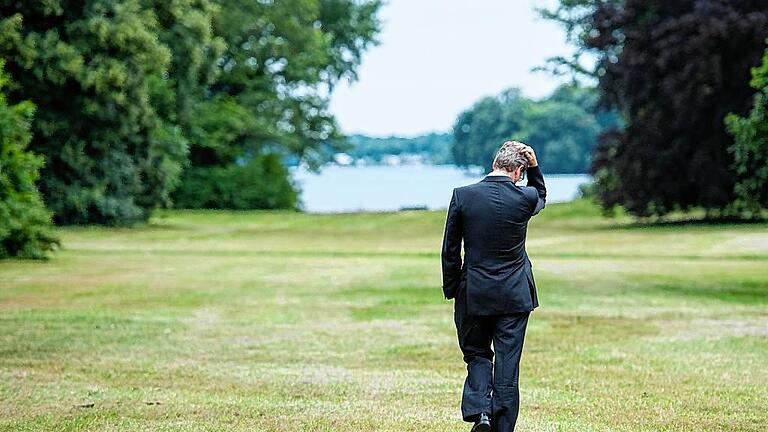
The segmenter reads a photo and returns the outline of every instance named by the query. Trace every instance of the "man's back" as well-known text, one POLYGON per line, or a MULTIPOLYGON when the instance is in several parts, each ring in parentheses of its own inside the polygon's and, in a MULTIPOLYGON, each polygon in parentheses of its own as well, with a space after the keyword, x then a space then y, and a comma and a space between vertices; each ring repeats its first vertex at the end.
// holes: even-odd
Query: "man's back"
POLYGON ((531 266, 525 250, 525 243, 528 220, 543 208, 546 192, 542 175, 532 147, 515 141, 508 141, 503 144, 494 157, 492 173, 479 183, 455 189, 449 206, 442 251, 443 288, 446 298, 454 298, 454 318, 459 344, 467 370, 461 407, 463 421, 474 423, 473 431, 513 432, 519 410, 519 366, 529 314, 538 304, 531 266), (528 168, 528 187, 522 188, 514 185, 528 168), (465 260, 462 266, 462 240, 464 244, 465 260))
POLYGON ((442 253, 445 297, 453 298, 462 287, 466 289, 467 312, 472 315, 493 315, 534 310, 538 303, 531 265, 526 253, 525 244, 528 220, 543 208, 546 193, 542 174, 537 166, 528 170, 528 187, 518 187, 509 176, 489 175, 479 183, 455 189, 449 209, 442 253), (464 243, 464 263, 462 267, 460 254, 462 239, 464 243))

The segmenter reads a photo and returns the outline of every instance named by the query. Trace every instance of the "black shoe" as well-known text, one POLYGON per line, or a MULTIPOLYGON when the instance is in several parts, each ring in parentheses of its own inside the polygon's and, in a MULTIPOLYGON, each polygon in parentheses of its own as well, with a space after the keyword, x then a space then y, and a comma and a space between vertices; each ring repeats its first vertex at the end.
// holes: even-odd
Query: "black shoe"
POLYGON ((490 432, 491 428, 489 416, 485 413, 481 413, 478 418, 470 432, 490 432))

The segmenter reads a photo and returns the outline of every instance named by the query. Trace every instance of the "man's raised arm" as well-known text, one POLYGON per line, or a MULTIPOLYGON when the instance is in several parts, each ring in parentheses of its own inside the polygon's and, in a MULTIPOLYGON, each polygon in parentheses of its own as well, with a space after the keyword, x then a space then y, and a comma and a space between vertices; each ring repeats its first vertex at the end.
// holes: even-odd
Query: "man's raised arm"
POLYGON ((450 299, 455 298, 461 278, 461 268, 462 264, 461 257, 462 227, 461 213, 455 189, 448 209, 441 255, 442 261, 443 291, 446 299, 450 299))
POLYGON ((531 214, 535 215, 541 211, 545 207, 546 194, 546 190, 543 175, 538 165, 533 167, 530 167, 527 171, 527 175, 528 179, 527 183, 527 187, 534 188, 536 192, 535 201, 531 201, 536 203, 531 214))
POLYGON ((542 172, 538 165, 537 159, 534 150, 530 146, 524 145, 523 153, 528 161, 528 166, 527 175, 528 179, 526 188, 532 188, 536 191, 526 191, 526 196, 528 196, 532 205, 532 216, 538 213, 544 208, 546 199, 546 189, 542 172))

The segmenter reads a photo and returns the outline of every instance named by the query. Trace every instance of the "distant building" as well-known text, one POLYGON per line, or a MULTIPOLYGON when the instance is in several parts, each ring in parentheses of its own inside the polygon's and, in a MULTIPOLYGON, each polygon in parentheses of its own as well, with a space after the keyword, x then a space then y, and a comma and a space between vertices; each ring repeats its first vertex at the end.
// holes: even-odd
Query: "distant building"
POLYGON ((383 165, 392 166, 397 166, 401 165, 402 161, 400 157, 397 155, 386 155, 381 158, 381 162, 383 165))
POLYGON ((355 162, 353 157, 352 157, 346 153, 336 153, 333 158, 335 163, 342 166, 348 166, 354 163, 355 162))
POLYGON ((424 164, 427 162, 423 154, 401 154, 401 160, 402 164, 411 165, 415 165, 424 164))

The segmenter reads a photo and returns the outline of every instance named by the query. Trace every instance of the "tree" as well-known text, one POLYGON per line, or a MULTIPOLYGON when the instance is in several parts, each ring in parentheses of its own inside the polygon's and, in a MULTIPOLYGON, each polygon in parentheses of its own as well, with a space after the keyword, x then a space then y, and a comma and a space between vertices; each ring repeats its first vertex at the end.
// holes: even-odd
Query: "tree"
POLYGON ((150 209, 167 204, 186 154, 186 146, 177 127, 158 114, 151 100, 150 81, 167 73, 171 54, 158 38, 159 26, 155 13, 137 0, 112 1, 108 0, 25 2, 0 1, 0 54, 8 60, 7 68, 15 83, 9 90, 9 101, 30 99, 38 106, 38 113, 32 126, 33 136, 30 148, 44 157, 46 162, 42 172, 41 190, 58 223, 93 223, 120 224, 145 219, 150 209))
POLYGON ((598 95, 594 88, 581 87, 577 85, 564 85, 555 90, 551 96, 533 105, 527 116, 526 126, 519 136, 526 142, 536 146, 539 158, 545 165, 546 172, 570 174, 587 172, 591 162, 591 157, 599 135, 605 129, 616 127, 617 119, 615 114, 597 109, 598 95))
POLYGON ((511 139, 524 128, 523 119, 531 101, 525 99, 517 89, 510 89, 495 97, 486 97, 477 102, 468 110, 463 112, 459 115, 453 128, 454 142, 453 153, 454 159, 459 166, 465 166, 477 165, 482 166, 487 170, 491 169, 491 164, 494 153, 505 140, 511 139))
POLYGON ((484 98, 468 110, 460 114, 454 127, 454 159, 459 166, 479 165, 490 171, 494 153, 502 142, 513 138, 530 144, 536 149, 538 157, 548 173, 582 173, 588 171, 592 152, 598 136, 604 129, 614 127, 618 123, 615 114, 604 112, 596 109, 598 97, 594 89, 569 84, 560 87, 548 97, 540 100, 533 100, 523 97, 518 90, 509 90, 496 97, 484 98))
POLYGON ((34 110, 33 104, 28 101, 9 106, 2 91, 7 83, 7 78, 3 71, 3 62, 0 60, 0 259, 9 257, 32 258, 42 258, 59 243, 51 229, 51 214, 44 206, 36 185, 39 169, 42 165, 42 159, 25 149, 31 140, 30 125, 34 110))
MULTIPOLYGON (((334 153, 344 148, 334 117, 328 110, 329 97, 335 84, 341 79, 354 79, 363 53, 374 41, 380 25, 376 16, 381 1, 329 0, 298 0, 290 2, 258 2, 247 0, 220 0, 220 11, 214 19, 214 31, 226 44, 226 50, 217 58, 218 77, 210 87, 206 100, 197 107, 190 131, 190 167, 185 173, 181 188, 176 195, 180 206, 195 206, 201 201, 210 206, 229 207, 233 200, 218 200, 215 195, 199 200, 186 200, 200 191, 197 187, 208 174, 212 182, 222 171, 241 176, 261 170, 270 177, 248 177, 254 189, 283 193, 287 196, 257 199, 248 191, 239 189, 252 198, 237 201, 259 206, 269 202, 290 207, 294 207, 296 193, 289 181, 287 170, 261 169, 271 165, 275 156, 317 168, 334 153), (269 184, 282 185, 273 188, 269 184)), ((243 178, 236 183, 245 183, 243 178)))
MULTIPOLYGON (((726 212, 734 197, 733 155, 727 151, 733 141, 724 128, 723 119, 729 111, 743 116, 749 108, 752 92, 748 85, 750 68, 758 63, 768 31, 768 4, 758 0, 689 0, 670 2, 659 0, 563 0, 559 8, 547 14, 564 23, 584 50, 596 53, 599 59, 591 75, 598 77, 602 103, 620 112, 626 127, 605 134, 596 150, 593 166, 599 200, 606 209, 621 205, 636 216, 660 216, 678 209, 703 208, 711 212, 726 212)), ((559 64, 580 68, 572 61, 560 61, 559 64)))
POLYGON ((753 216, 759 216, 762 209, 768 208, 768 48, 763 55, 762 66, 752 69, 752 78, 751 85, 759 91, 754 97, 753 108, 747 116, 743 117, 731 114, 726 117, 726 122, 729 132, 734 136, 734 143, 729 149, 734 159, 734 166, 737 176, 735 187, 736 199, 734 203, 734 210, 753 216))

